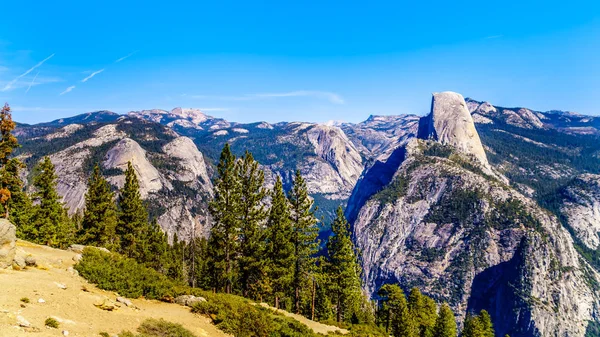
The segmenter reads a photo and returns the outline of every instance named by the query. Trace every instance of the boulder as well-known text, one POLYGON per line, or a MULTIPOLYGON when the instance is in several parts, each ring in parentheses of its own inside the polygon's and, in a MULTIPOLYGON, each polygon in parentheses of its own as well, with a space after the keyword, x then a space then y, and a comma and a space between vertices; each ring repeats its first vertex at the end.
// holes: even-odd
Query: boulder
POLYGON ((16 251, 16 227, 6 219, 0 219, 0 269, 4 269, 12 266, 16 251))
POLYGON ((26 267, 26 263, 25 258, 21 255, 15 255, 14 259, 13 260, 12 266, 14 270, 21 270, 25 268, 26 267))
POLYGON ((176 303, 183 306, 188 306, 190 307, 197 303, 204 302, 206 302, 206 299, 202 297, 198 297, 191 295, 180 295, 182 296, 178 296, 175 300, 175 304, 176 303))
POLYGON ((33 256, 29 255, 26 257, 25 258, 25 262, 26 266, 31 267, 35 267, 37 265, 37 261, 36 260, 33 256))
POLYGON ((72 244, 68 249, 69 251, 73 251, 73 252, 81 254, 86 246, 85 245, 77 244, 72 244))

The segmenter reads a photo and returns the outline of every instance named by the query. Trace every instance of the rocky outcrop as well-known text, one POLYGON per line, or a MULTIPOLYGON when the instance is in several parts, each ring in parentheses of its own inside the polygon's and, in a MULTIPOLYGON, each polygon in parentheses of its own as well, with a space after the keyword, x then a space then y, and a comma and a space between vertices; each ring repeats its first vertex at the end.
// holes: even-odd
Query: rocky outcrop
POLYGON ((0 219, 0 269, 4 269, 12 266, 16 251, 16 227, 9 221, 5 219, 0 219))
POLYGON ((575 236, 586 246, 591 249, 595 250, 600 247, 600 175, 585 174, 576 178, 566 187, 562 190, 562 202, 560 210, 567 220, 568 224, 573 230, 575 236))
MULTIPOLYGON (((373 295, 383 283, 397 282, 406 288, 417 286, 440 302, 448 301, 460 317, 468 311, 488 310, 492 315, 497 334, 516 336, 584 336, 588 321, 594 320, 598 300, 588 280, 599 281, 598 275, 578 254, 568 233, 555 218, 540 208, 532 201, 495 178, 467 163, 477 160, 457 150, 453 153, 441 152, 436 142, 413 140, 405 148, 404 159, 398 167, 397 161, 389 163, 388 172, 396 168, 390 181, 364 201, 362 206, 353 208, 352 203, 360 193, 360 184, 355 190, 348 207, 352 224, 354 239, 361 254, 367 291, 373 295)), ((380 166, 377 171, 386 171, 380 166)))
POLYGON ((419 138, 424 139, 433 139, 444 145, 449 145, 466 154, 473 156, 488 168, 489 164, 485 152, 464 98, 460 94, 452 92, 433 93, 433 95, 431 111, 429 115, 421 119, 419 127, 419 138))
MULTIPOLYGON (((150 162, 146 157, 146 152, 138 143, 131 139, 127 138, 121 140, 112 148, 107 152, 103 164, 106 169, 118 169, 124 172, 127 168, 129 162, 131 162, 138 178, 140 187, 140 193, 143 198, 147 198, 149 194, 160 190, 163 186, 159 172, 150 162)), ((119 188, 123 186, 125 177, 124 175, 110 177, 110 182, 119 188)))

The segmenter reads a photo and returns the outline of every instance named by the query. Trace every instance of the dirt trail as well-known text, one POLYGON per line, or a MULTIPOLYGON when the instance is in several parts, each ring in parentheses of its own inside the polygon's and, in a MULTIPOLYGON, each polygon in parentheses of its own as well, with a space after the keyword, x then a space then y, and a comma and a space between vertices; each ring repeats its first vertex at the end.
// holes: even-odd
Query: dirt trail
POLYGON ((69 268, 75 264, 73 258, 77 253, 49 248, 18 240, 17 244, 18 254, 31 255, 37 259, 38 268, 28 268, 22 271, 8 270, 0 270, 0 337, 41 336, 63 336, 62 331, 67 329, 69 337, 78 336, 84 337, 99 336, 99 332, 107 332, 111 337, 124 330, 135 331, 141 322, 149 318, 163 319, 183 325, 198 336, 223 337, 228 336, 213 326, 208 318, 192 314, 188 308, 174 304, 145 300, 131 300, 139 310, 122 305, 118 310, 110 312, 97 308, 93 305, 107 299, 115 301, 117 294, 98 289, 79 276, 75 276, 69 268), (44 323, 48 317, 53 317, 62 322, 59 329, 45 328, 44 323), (34 329, 27 329, 17 326, 17 316, 21 316, 31 323, 34 329), (29 298, 30 304, 21 303, 20 298, 29 298), (63 291, 57 283, 67 286, 63 291), (46 303, 39 303, 38 299, 43 299, 46 303), (83 286, 89 291, 82 291, 83 286))

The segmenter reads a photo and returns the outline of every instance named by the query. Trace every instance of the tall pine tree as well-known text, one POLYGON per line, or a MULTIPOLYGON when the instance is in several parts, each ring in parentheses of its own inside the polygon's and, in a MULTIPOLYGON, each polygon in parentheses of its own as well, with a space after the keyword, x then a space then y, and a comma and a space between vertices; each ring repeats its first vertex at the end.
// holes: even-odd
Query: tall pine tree
POLYGON ((55 172, 55 168, 49 157, 45 157, 34 170, 35 174, 33 180, 33 185, 37 191, 33 195, 36 203, 33 210, 33 214, 31 232, 25 236, 39 243, 55 247, 64 248, 73 242, 74 232, 71 222, 56 190, 57 182, 57 177, 55 172))
POLYGON ((109 184, 101 173, 99 165, 96 165, 88 181, 88 190, 85 197, 85 209, 81 227, 80 239, 83 244, 104 247, 111 249, 118 249, 119 245, 116 233, 116 228, 118 219, 116 205, 114 201, 114 195, 109 184))
POLYGON ((139 184, 133 165, 129 161, 125 176, 125 181, 124 185, 120 191, 118 199, 118 223, 116 232, 120 240, 120 252, 128 257, 138 259, 144 256, 145 243, 144 242, 149 234, 148 213, 140 195, 139 184))
POLYGON ((240 230, 239 216, 240 200, 240 184, 237 169, 236 158, 231 151, 229 144, 225 144, 221 154, 217 170, 218 177, 214 185, 214 189, 215 195, 213 201, 209 204, 209 208, 214 221, 211 231, 210 245, 211 251, 213 274, 215 276, 214 287, 218 289, 224 288, 226 293, 232 293, 235 279, 237 278, 237 266, 238 238, 240 230))
POLYGON ((457 337, 457 327, 455 318, 453 312, 447 303, 445 303, 440 307, 438 316, 433 331, 433 337, 457 337))
POLYGON ((278 175, 271 195, 272 203, 267 224, 267 256, 269 260, 268 268, 270 284, 272 284, 274 300, 276 309, 280 307, 280 301, 288 292, 293 280, 294 262, 294 247, 292 241, 292 235, 293 233, 290 221, 290 215, 288 201, 283 188, 281 179, 278 175))
POLYGON ((345 321, 350 321, 351 317, 358 312, 362 301, 360 270, 354 245, 351 238, 350 227, 344 215, 343 209, 340 205, 336 212, 336 217, 332 225, 333 236, 329 240, 327 244, 327 250, 329 261, 329 274, 332 282, 331 287, 334 305, 336 306, 336 317, 338 322, 345 321))
POLYGON ((300 314, 302 297, 307 297, 312 294, 312 279, 311 274, 314 274, 315 268, 315 254, 318 252, 319 244, 317 240, 319 229, 317 225, 318 221, 314 214, 313 203, 308 194, 306 183, 298 169, 294 179, 292 188, 288 194, 293 232, 294 255, 295 259, 293 285, 294 295, 294 309, 296 314, 300 314))
POLYGON ((418 329, 420 337, 431 337, 437 318, 437 306, 434 300, 426 296, 423 296, 418 288, 412 288, 408 298, 409 311, 414 318, 418 329))
POLYGON ((395 337, 415 337, 419 336, 417 324, 411 312, 405 295, 401 288, 397 285, 387 284, 380 289, 378 293, 383 302, 381 308, 386 329, 386 331, 395 337))
POLYGON ((238 163, 238 170, 240 186, 239 221, 241 225, 239 266, 240 270, 239 282, 243 296, 258 299, 265 293, 263 281, 265 274, 266 262, 264 256, 265 252, 264 235, 262 228, 268 215, 265 209, 264 203, 267 193, 263 186, 264 182, 264 173, 259 167, 258 162, 255 161, 251 153, 247 151, 238 163))

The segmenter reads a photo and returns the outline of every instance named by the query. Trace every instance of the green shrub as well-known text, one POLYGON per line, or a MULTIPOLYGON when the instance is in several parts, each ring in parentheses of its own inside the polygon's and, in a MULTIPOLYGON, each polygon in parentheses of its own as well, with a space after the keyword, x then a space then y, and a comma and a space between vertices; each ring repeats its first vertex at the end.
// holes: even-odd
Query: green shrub
MULTIPOLYGON (((92 248, 86 248, 80 261, 75 267, 82 276, 102 289, 117 292, 121 295, 134 298, 142 296, 152 299, 160 299, 166 297, 174 297, 186 294, 204 297, 208 301, 196 304, 192 310, 210 318, 217 327, 223 331, 238 337, 268 336, 273 337, 316 337, 312 330, 295 320, 276 314, 271 310, 253 304, 248 300, 238 296, 223 294, 215 294, 198 289, 189 287, 174 281, 156 271, 133 260, 114 253, 108 253, 92 248)), ((164 334, 156 334, 164 328, 175 329, 171 324, 163 321, 147 321, 138 328, 139 336, 129 332, 122 332, 119 337, 185 336, 190 335, 164 334)))
POLYGON ((136 335, 130 332, 123 332, 119 334, 119 337, 196 337, 192 332, 186 329, 180 324, 168 322, 162 319, 158 320, 154 319, 148 319, 139 326, 137 330, 140 333, 136 335))
POLYGON ((159 299, 169 296, 176 297, 176 288, 184 286, 183 285, 170 279, 156 271, 141 264, 132 259, 125 258, 117 254, 104 252, 93 248, 86 248, 83 253, 83 258, 75 267, 82 277, 95 284, 102 289, 118 292, 121 295, 132 298, 137 298, 143 296, 150 299, 159 299))
POLYGON ((21 302, 26 303, 30 303, 30 299, 26 297, 24 297, 20 299, 21 302))
POLYGON ((56 328, 55 329, 59 328, 59 322, 55 319, 51 317, 50 317, 45 320, 45 326, 52 328, 56 328))

